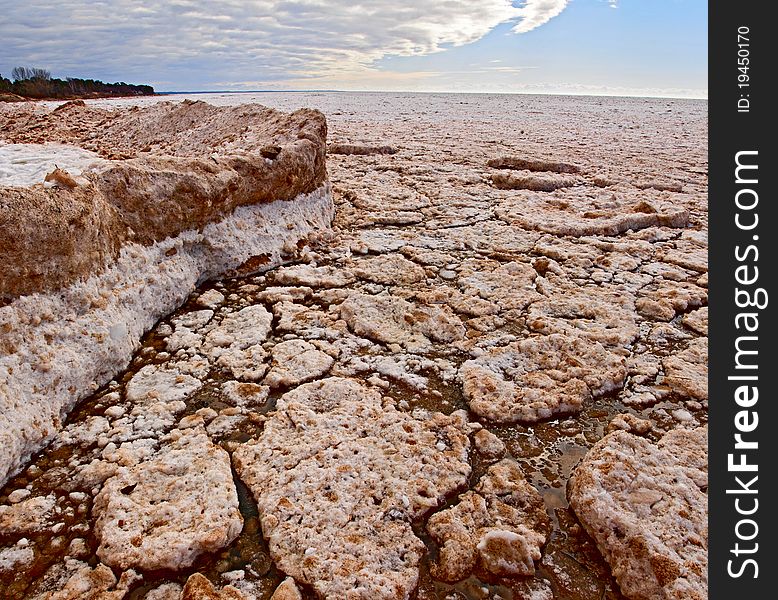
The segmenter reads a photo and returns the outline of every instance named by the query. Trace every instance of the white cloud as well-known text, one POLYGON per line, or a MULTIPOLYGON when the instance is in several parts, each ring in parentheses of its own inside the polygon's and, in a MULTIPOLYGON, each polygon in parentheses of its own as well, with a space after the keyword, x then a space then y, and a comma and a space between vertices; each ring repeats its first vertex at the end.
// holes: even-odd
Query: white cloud
POLYGON ((521 20, 512 30, 518 33, 526 33, 544 24, 561 13, 568 4, 569 0, 527 0, 519 9, 521 20))
POLYGON ((0 39, 4 39, 0 72, 6 72, 18 64, 44 67, 61 76, 76 75, 149 82, 174 81, 207 87, 215 82, 248 81, 263 83, 265 87, 282 86, 284 81, 355 79, 370 73, 381 78, 373 63, 386 56, 424 55, 476 41, 503 22, 515 23, 514 32, 525 32, 538 27, 561 12, 568 0, 528 0, 517 7, 509 0, 438 0, 430 3, 411 0, 225 0, 216 3, 205 0, 146 0, 140 7, 136 0, 104 0, 98 3, 81 0, 7 2, 0 25, 0 39))

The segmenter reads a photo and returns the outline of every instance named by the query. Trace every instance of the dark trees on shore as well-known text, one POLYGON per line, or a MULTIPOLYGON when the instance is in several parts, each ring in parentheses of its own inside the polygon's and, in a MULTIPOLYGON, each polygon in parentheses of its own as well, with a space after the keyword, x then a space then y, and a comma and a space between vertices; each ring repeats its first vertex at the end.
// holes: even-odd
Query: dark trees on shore
POLYGON ((50 72, 44 69, 23 67, 16 67, 12 71, 10 80, 0 75, 0 93, 10 93, 27 98, 40 99, 48 98, 57 99, 142 95, 154 95, 153 86, 128 84, 124 82, 110 83, 105 83, 99 80, 74 78, 60 79, 51 77, 50 72))

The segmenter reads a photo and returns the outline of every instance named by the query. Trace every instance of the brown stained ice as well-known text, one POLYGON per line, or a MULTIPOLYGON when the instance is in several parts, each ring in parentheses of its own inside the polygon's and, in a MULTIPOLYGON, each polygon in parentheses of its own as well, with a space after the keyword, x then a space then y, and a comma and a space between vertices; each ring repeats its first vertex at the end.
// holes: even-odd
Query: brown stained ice
POLYGON ((682 319, 683 324, 695 332, 701 335, 707 336, 708 330, 708 307, 706 306, 692 311, 684 315, 682 319))
POLYGON ((180 600, 249 600, 238 589, 230 585, 225 586, 220 589, 216 588, 208 579, 199 573, 196 573, 189 577, 180 594, 180 600))
MULTIPOLYGON (((256 105, 215 107, 202 102, 156 103, 133 110, 113 101, 51 110, 43 105, 0 106, 4 141, 70 143, 96 152, 106 161, 78 176, 60 174, 44 185, 0 190, 34 235, 6 242, 5 305, 0 307, 0 474, 0 591, 11 597, 45 598, 83 588, 95 597, 160 600, 190 598, 344 598, 621 600, 640 597, 636 584, 705 594, 703 552, 679 558, 676 513, 701 540, 705 521, 706 451, 702 426, 707 420, 707 308, 706 111, 704 103, 673 100, 504 96, 424 96, 419 109, 389 94, 380 112, 367 96, 322 94, 309 99, 329 116, 308 109, 286 114, 256 105), (599 529, 606 518, 618 518, 646 551, 627 554, 599 529), (663 514, 645 512, 672 472, 684 489, 663 514), (613 463, 612 477, 634 465, 645 487, 629 496, 598 466, 613 463), (50 222, 57 211, 85 232, 76 239, 50 222), (176 444, 195 439, 191 467, 176 444), (677 507, 687 492, 698 504, 694 512, 677 507), (198 511, 217 505, 224 509, 207 522, 198 511), (494 180, 520 180, 517 189, 499 189, 494 180), (184 486, 177 469, 192 473, 184 486), (163 542, 168 531, 182 544, 163 542)), ((262 96, 289 112, 303 95, 262 96)))
POLYGON ((189 429, 182 432, 172 432, 170 438, 153 457, 133 467, 119 469, 116 475, 107 480, 94 500, 95 532, 100 544, 96 553, 106 564, 124 569, 132 568, 146 570, 170 569, 176 570, 190 566, 199 554, 224 548, 237 537, 244 523, 238 510, 238 498, 232 479, 229 455, 221 448, 213 444, 202 429, 189 429))
POLYGON ((426 280, 426 273, 422 267, 398 254, 389 254, 371 258, 362 259, 356 262, 354 273, 364 279, 385 285, 412 284, 426 280))
POLYGON ((263 382, 272 388, 294 386, 322 376, 330 369, 334 362, 333 358, 306 341, 300 340, 288 340, 275 345, 271 353, 271 366, 263 382))
POLYGON ((288 116, 255 104, 225 108, 200 102, 176 104, 160 103, 140 111, 114 111, 78 105, 64 111, 44 113, 35 112, 23 121, 2 113, 3 140, 13 143, 41 143, 61 140, 97 151, 108 158, 122 157, 91 173, 85 186, 54 191, 36 187, 4 189, 3 219, 18 235, 3 239, 0 255, 5 266, 0 283, 0 297, 7 298, 33 292, 55 289, 104 268, 106 260, 115 259, 122 245, 133 239, 147 245, 189 229, 200 229, 232 212, 237 207, 279 200, 289 200, 319 188, 326 176, 324 157, 325 120, 319 112, 305 109, 288 116), (272 139, 284 146, 276 162, 252 153, 272 139), (80 236, 70 236, 73 227, 80 231, 80 236), (84 132, 74 137, 71 127, 84 132))
POLYGON ((259 437, 239 447, 232 457, 239 477, 249 486, 257 502, 263 534, 268 540, 271 555, 283 572, 312 587, 320 598, 390 598, 408 598, 417 584, 424 545, 410 527, 413 520, 438 507, 448 495, 465 485, 469 476, 467 424, 463 411, 448 416, 420 411, 411 413, 399 411, 391 399, 382 400, 381 393, 352 379, 330 378, 302 385, 282 396, 259 437))
POLYGON ((251 305, 226 315, 214 328, 205 331, 203 342, 203 350, 207 357, 217 365, 232 374, 235 378, 248 381, 256 381, 262 378, 268 368, 263 363, 266 353, 262 345, 271 329, 272 316, 263 305, 251 305))
POLYGON ((583 285, 577 285, 559 275, 547 273, 545 277, 538 280, 536 286, 544 297, 531 305, 527 313, 527 327, 533 331, 545 334, 557 333, 576 339, 601 344, 616 351, 629 347, 639 335, 634 299, 630 292, 614 285, 599 285, 589 282, 583 285))
POLYGON ((636 302, 636 308, 639 314, 646 318, 667 321, 671 320, 677 315, 701 306, 707 301, 707 290, 697 285, 683 282, 672 281, 652 284, 642 289, 636 302))
POLYGON ((571 193, 571 197, 554 203, 544 199, 535 197, 519 198, 509 202, 496 211, 496 215, 506 223, 530 230, 535 230, 560 236, 582 237, 587 236, 615 236, 629 231, 658 226, 678 229, 687 226, 689 219, 689 211, 669 203, 651 203, 642 201, 632 205, 617 205, 606 208, 599 208, 600 203, 589 196, 585 196, 575 187, 571 193))
POLYGON ((501 458, 506 453, 506 447, 502 440, 497 436, 486 429, 482 429, 473 434, 473 440, 476 450, 487 459, 501 458))
POLYGON ((669 433, 657 444, 625 432, 613 432, 596 444, 573 473, 568 490, 571 506, 608 561, 623 593, 629 598, 654 600, 665 599, 690 600, 707 598, 707 432, 704 427, 689 431, 678 429, 669 433))
POLYGON ((638 435, 644 435, 651 431, 653 426, 650 420, 640 418, 631 413, 619 413, 611 420, 606 429, 608 433, 614 431, 621 430, 638 435))
POLYGON ((293 578, 287 577, 276 589, 270 599, 271 600, 303 600, 300 592, 293 578))
POLYGON ((467 306, 473 304, 478 305, 471 296, 475 296, 494 304, 504 311, 512 309, 522 310, 543 297, 535 290, 536 271, 532 266, 525 263, 515 262, 495 265, 494 270, 490 270, 483 265, 475 265, 467 264, 463 265, 458 283, 460 288, 466 296, 461 303, 463 305, 460 311, 464 312, 467 306))
POLYGON ((117 579, 111 569, 100 563, 95 569, 85 565, 75 572, 67 581, 62 589, 44 596, 45 600, 122 600, 127 592, 126 587, 121 588, 117 586, 117 579))
POLYGON ((700 337, 690 342, 686 348, 676 354, 670 356, 663 360, 663 364, 666 374, 665 382, 678 394, 698 400, 707 400, 708 396, 708 342, 707 337, 700 337))
POLYGON ((448 307, 437 305, 414 305, 401 298, 388 295, 370 295, 359 293, 349 295, 340 306, 340 316, 347 323, 354 334, 374 341, 399 345, 411 351, 421 352, 431 348, 433 341, 442 342, 451 342, 464 338, 465 328, 458 317, 448 307))
POLYGON ((356 144, 336 143, 334 144, 329 144, 327 150, 328 154, 359 155, 381 155, 394 154, 398 151, 390 146, 375 146, 356 144))
POLYGON ((46 529, 51 523, 56 503, 56 497, 52 495, 32 497, 10 505, 0 506, 0 532, 7 534, 28 534, 46 529))
POLYGON ((539 159, 531 159, 514 156, 503 156, 498 158, 491 159, 486 163, 490 167, 500 169, 525 170, 539 172, 548 172, 562 174, 576 174, 581 172, 581 168, 575 165, 558 162, 539 159))
POLYGON ((464 395, 471 409, 477 414, 497 423, 534 422, 559 414, 579 412, 588 399, 619 389, 627 375, 623 358, 608 351, 597 342, 588 342, 581 338, 570 338, 557 333, 546 336, 533 336, 487 352, 477 358, 465 362, 460 369, 459 375, 462 381, 464 395))
POLYGON ((473 490, 462 495, 455 506, 437 513, 430 518, 427 524, 427 531, 441 546, 438 560, 433 566, 433 575, 445 581, 459 581, 470 575, 477 567, 497 576, 533 575, 535 571, 534 561, 541 559, 541 549, 550 531, 550 522, 541 496, 525 479, 520 467, 511 460, 506 459, 490 467, 473 490))
POLYGON ((498 189, 509 190, 528 190, 540 192, 551 192, 557 189, 571 187, 584 182, 577 178, 569 176, 547 176, 541 177, 534 175, 521 175, 497 173, 492 176, 492 182, 498 189))

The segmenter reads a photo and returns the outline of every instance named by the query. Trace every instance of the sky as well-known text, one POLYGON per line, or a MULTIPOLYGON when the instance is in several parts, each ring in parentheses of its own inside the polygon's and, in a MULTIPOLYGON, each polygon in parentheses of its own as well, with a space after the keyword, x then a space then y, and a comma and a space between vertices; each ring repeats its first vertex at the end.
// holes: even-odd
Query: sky
POLYGON ((707 98, 707 0, 699 0, 217 0, 0 0, 0 74, 8 77, 13 66, 45 67, 56 77, 77 77, 153 85, 157 91, 251 90, 342 90, 541 93, 694 97, 707 98))

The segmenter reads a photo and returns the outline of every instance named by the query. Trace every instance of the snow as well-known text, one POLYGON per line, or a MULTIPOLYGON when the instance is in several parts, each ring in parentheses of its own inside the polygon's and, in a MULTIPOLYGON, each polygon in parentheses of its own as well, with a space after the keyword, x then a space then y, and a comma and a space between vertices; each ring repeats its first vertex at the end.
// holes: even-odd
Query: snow
POLYGON ((100 162, 107 162, 94 153, 77 147, 60 144, 6 144, 0 142, 0 186, 15 187, 27 187, 39 183, 43 183, 45 176, 57 167, 63 169, 73 176, 79 176, 90 166, 100 162))

